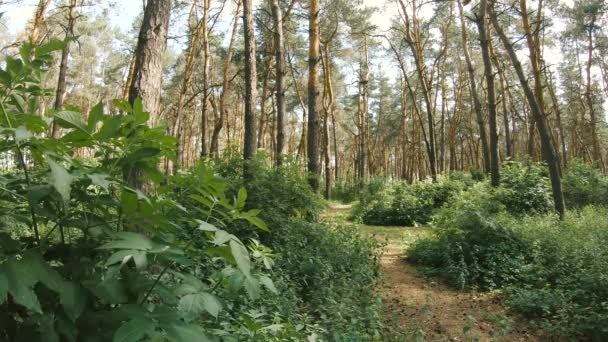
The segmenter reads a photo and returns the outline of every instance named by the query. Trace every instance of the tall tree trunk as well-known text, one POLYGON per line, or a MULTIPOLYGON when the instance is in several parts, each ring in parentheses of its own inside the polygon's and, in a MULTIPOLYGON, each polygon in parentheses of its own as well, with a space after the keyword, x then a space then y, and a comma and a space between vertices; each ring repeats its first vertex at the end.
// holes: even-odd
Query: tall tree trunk
POLYGON ((128 100, 131 104, 138 98, 142 99, 145 110, 149 112, 153 125, 157 121, 159 112, 161 89, 162 91, 163 61, 167 43, 167 37, 172 0, 148 0, 144 13, 143 21, 139 34, 137 46, 135 51, 136 57, 132 83, 130 87, 128 100))
POLYGON ((209 36, 208 17, 210 6, 210 0, 203 0, 203 18, 201 30, 202 30, 201 34, 203 49, 204 61, 203 59, 202 82, 203 84, 201 106, 201 148, 200 155, 202 159, 208 156, 207 142, 207 123, 208 119, 207 112, 209 100, 209 85, 210 63, 211 54, 210 56, 209 36))
POLYGON ((566 139, 562 121, 562 115, 560 107, 559 102, 555 93, 554 86, 552 82, 552 77, 548 68, 545 68, 546 78, 549 82, 548 87, 549 93, 551 97, 553 105, 553 109, 556 115, 556 123, 558 127, 560 145, 561 149, 561 159, 563 168, 567 167, 568 156, 566 146, 566 139))
POLYGON ((226 97, 229 91, 230 81, 228 77, 228 73, 234 52, 234 46, 238 29, 238 19, 242 3, 238 2, 234 17, 233 26, 225 62, 223 68, 222 88, 221 90, 219 102, 219 116, 215 122, 211 140, 211 154, 219 158, 219 137, 225 121, 225 117, 228 115, 225 103, 226 97))
POLYGON ((330 154, 330 146, 329 121, 330 115, 333 119, 334 111, 334 97, 332 81, 332 69, 330 57, 330 51, 329 43, 326 42, 323 46, 323 52, 321 56, 324 80, 323 99, 324 118, 323 129, 324 156, 325 174, 325 199, 331 199, 332 178, 330 154))
MULTIPOLYGON (((198 49, 200 36, 201 27, 206 25, 207 16, 203 16, 194 26, 190 28, 190 35, 191 35, 186 55, 186 61, 182 75, 182 79, 176 105, 175 106, 173 127, 171 131, 171 134, 176 137, 176 157, 173 172, 177 172, 180 167, 182 156, 182 151, 183 147, 181 141, 182 133, 182 115, 185 97, 190 85, 190 80, 194 70, 195 57, 198 53, 198 49)), ((190 19, 196 18, 196 1, 193 1, 190 13, 190 19)), ((167 171, 169 171, 169 167, 167 167, 167 171)))
POLYGON ((122 96, 123 100, 128 100, 130 88, 133 78, 135 68, 136 56, 135 52, 133 52, 131 57, 128 71, 126 80, 123 88, 123 92, 122 96))
POLYGON ((504 46, 508 54, 530 106, 531 111, 537 124, 545 159, 548 164, 555 208, 562 220, 565 214, 565 207, 561 183, 559 161, 551 138, 550 131, 546 122, 544 113, 528 83, 526 76, 512 44, 502 29, 492 7, 493 0, 489 10, 492 24, 504 46))
POLYGON ((593 28, 595 25, 595 17, 593 17, 588 29, 587 40, 588 45, 587 48, 586 78, 585 91, 585 97, 587 106, 589 110, 590 120, 590 125, 592 144, 592 157, 594 162, 601 162, 601 154, 597 130, 597 120, 592 93, 592 87, 591 70, 593 58, 594 45, 593 28))
POLYGON ((244 175, 245 180, 249 181, 253 179, 253 175, 250 164, 247 162, 255 155, 256 149, 256 85, 257 81, 256 68, 256 52, 254 30, 252 0, 243 0, 243 19, 245 47, 245 101, 244 124, 244 144, 243 155, 245 160, 244 175))
MULTIPOLYGON (((56 90, 54 108, 56 111, 60 110, 63 106, 67 82, 67 76, 68 62, 70 50, 70 43, 68 39, 71 39, 74 35, 74 26, 76 18, 76 14, 77 0, 70 0, 68 10, 67 22, 65 28, 66 32, 65 33, 66 40, 65 45, 62 50, 61 60, 60 65, 57 86, 56 90)), ((53 121, 52 130, 52 137, 57 138, 59 133, 59 128, 53 121)))
POLYGON ((496 187, 500 184, 499 164, 498 155, 498 142, 497 119, 494 84, 494 77, 490 55, 489 46, 491 43, 486 25, 487 11, 487 0, 480 0, 479 14, 477 14, 476 22, 478 29, 483 62, 484 66, 484 75, 486 80, 489 120, 490 142, 490 162, 491 184, 496 187))
POLYGON ((275 46, 275 68, 276 78, 275 82, 276 94, 276 111, 277 115, 276 130, 276 158, 275 162, 277 166, 281 166, 284 152, 285 140, 285 117, 286 113, 285 94, 284 84, 285 70, 285 55, 282 12, 279 4, 279 0, 272 0, 271 2, 272 12, 275 30, 274 34, 275 46))
POLYGON ((307 146, 309 181, 311 188, 316 192, 319 188, 320 167, 319 158, 319 129, 320 125, 318 108, 319 82, 319 63, 320 43, 319 0, 310 0, 309 7, 309 52, 308 61, 309 67, 308 90, 308 127, 307 146))
MULTIPOLYGON (((149 112, 153 126, 158 119, 162 86, 163 64, 164 55, 166 50, 168 29, 171 11, 172 0, 149 0, 144 11, 144 15, 138 38, 137 46, 135 50, 136 57, 132 82, 130 86, 128 100, 132 105, 138 97, 142 100, 145 110, 149 112)), ((139 178, 141 171, 137 169, 131 169, 129 173, 126 177, 127 182, 132 186, 138 188, 142 188, 144 184, 139 178)))
POLYGON ((437 182, 436 155, 434 113, 431 98, 431 92, 429 79, 423 59, 424 53, 421 41, 421 34, 417 16, 416 15, 418 9, 415 1, 412 1, 412 19, 410 19, 407 9, 403 0, 399 0, 403 13, 405 27, 405 39, 410 47, 414 60, 422 91, 424 101, 426 106, 428 130, 428 144, 429 166, 431 175, 433 182, 437 182))
POLYGON ((462 1, 458 0, 458 4, 461 27, 461 35, 463 50, 469 78, 470 90, 472 98, 478 126, 481 143, 484 168, 486 172, 490 172, 490 152, 481 103, 477 90, 475 75, 475 71, 471 59, 467 41, 467 30, 464 18, 462 1))

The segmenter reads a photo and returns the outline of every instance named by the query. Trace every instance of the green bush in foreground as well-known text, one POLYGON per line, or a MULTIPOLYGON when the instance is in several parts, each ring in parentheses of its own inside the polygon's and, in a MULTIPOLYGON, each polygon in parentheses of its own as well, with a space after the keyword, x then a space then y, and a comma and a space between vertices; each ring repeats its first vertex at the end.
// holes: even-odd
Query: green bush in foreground
POLYGON ((551 214, 539 216, 517 217, 510 216, 503 210, 496 216, 480 216, 488 209, 481 208, 473 209, 474 205, 470 205, 461 215, 460 219, 453 220, 449 229, 444 221, 435 238, 418 240, 408 252, 408 259, 423 266, 422 270, 430 274, 441 276, 450 284, 458 288, 504 289, 507 296, 507 305, 529 318, 551 334, 597 340, 608 339, 608 247, 608 208, 587 207, 579 211, 569 211, 565 222, 560 222, 557 217, 551 214), (468 215, 468 222, 463 220, 468 215))
POLYGON ((50 122, 39 117, 36 98, 45 92, 37 84, 51 59, 50 52, 62 49, 58 41, 49 46, 34 49, 27 43, 21 51, 22 60, 8 57, 5 67, 0 69, 0 147, 1 157, 17 159, 16 169, 0 176, 0 341, 225 341, 382 340, 382 307, 373 291, 376 273, 373 244, 347 229, 334 230, 317 224, 291 222, 291 217, 314 219, 321 207, 319 198, 310 191, 302 175, 289 165, 277 171, 254 164, 255 178, 247 192, 242 186, 235 160, 235 168, 215 166, 226 178, 220 178, 207 162, 168 178, 158 169, 161 159, 174 157, 175 139, 166 135, 164 127, 148 127, 148 115, 139 99, 132 104, 116 99, 112 113, 97 104, 86 119, 78 110, 52 112, 52 121, 67 133, 59 140, 47 136, 50 122), (85 162, 74 153, 83 147, 95 153, 85 162))

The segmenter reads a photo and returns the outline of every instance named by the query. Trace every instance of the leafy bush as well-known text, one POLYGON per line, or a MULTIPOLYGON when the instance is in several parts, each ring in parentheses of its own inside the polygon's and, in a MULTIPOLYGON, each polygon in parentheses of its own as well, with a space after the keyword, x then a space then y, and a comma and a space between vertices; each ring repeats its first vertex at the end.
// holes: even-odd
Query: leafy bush
POLYGON ((580 207, 591 204, 598 205, 608 205, 608 178, 602 174, 600 170, 579 160, 574 160, 569 163, 568 167, 564 172, 562 180, 563 192, 567 207, 580 207))
MULTIPOLYGON (((321 196, 313 192, 308 184, 305 174, 301 172, 299 166, 296 161, 285 161, 281 168, 270 167, 270 158, 263 153, 258 153, 250 163, 254 179, 246 185, 249 194, 248 205, 262 210, 261 216, 265 221, 278 223, 283 221, 287 218, 301 218, 312 221, 317 220, 320 213, 325 207, 321 196)), ((233 194, 243 185, 243 160, 236 150, 228 150, 221 160, 215 161, 215 168, 219 174, 227 179, 232 185, 233 194)))
POLYGON ((522 238, 533 243, 534 260, 525 271, 529 275, 525 282, 509 290, 508 304, 513 308, 531 318, 538 320, 543 327, 557 334, 577 336, 584 339, 604 340, 608 339, 608 251, 608 208, 586 207, 579 212, 569 211, 565 221, 561 222, 554 216, 550 215, 542 218, 528 218, 521 220, 513 220, 510 225, 517 226, 522 238))
POLYGON ((276 268, 281 270, 286 278, 290 279, 297 294, 309 308, 312 315, 319 318, 326 330, 325 335, 330 341, 358 341, 381 340, 382 333, 386 330, 382 323, 382 306, 378 296, 372 291, 377 278, 378 266, 375 252, 376 242, 360 236, 354 228, 342 227, 331 228, 317 224, 300 221, 292 221, 280 228, 283 233, 276 234, 273 244, 276 250, 281 256, 277 261, 276 268))
POLYGON ((340 181, 335 184, 331 192, 331 196, 333 200, 339 201, 343 203, 352 203, 357 199, 359 191, 359 185, 354 182, 340 181))
MULTIPOLYGON (((180 190, 157 169, 161 157, 172 158, 175 142, 162 127, 149 128, 141 100, 131 104, 120 100, 114 102, 115 112, 107 113, 101 105, 95 106, 86 120, 77 110, 54 112, 52 120, 44 120, 38 116, 37 98, 46 93, 38 84, 51 58, 49 53, 63 46, 55 40, 49 45, 36 48, 27 43, 21 50, 22 59, 7 58, 5 68, 0 70, 0 149, 2 157, 16 160, 15 171, 0 176, 0 340, 22 340, 139 340, 145 337, 155 340, 197 341, 226 336, 238 340, 257 337, 267 340, 302 340, 319 329, 305 323, 300 329, 288 323, 278 310, 278 291, 271 278, 272 252, 255 241, 247 243, 225 229, 240 220, 266 230, 256 211, 244 209, 247 192, 239 189, 233 202, 226 194, 227 184, 216 177, 200 177, 189 195, 192 202, 179 203, 172 195, 180 190), (67 131, 61 139, 45 137, 50 122, 67 131), (95 156, 85 162, 75 154, 85 148, 95 156)), ((308 322, 302 315, 296 322, 308 322)))
POLYGON ((497 216, 504 215, 505 207, 495 199, 492 193, 487 191, 486 183, 479 183, 460 195, 452 199, 451 203, 440 210, 433 222, 438 229, 436 239, 422 239, 413 244, 408 251, 408 260, 429 267, 427 273, 438 274, 445 278, 450 285, 460 289, 469 288, 478 288, 484 290, 499 288, 519 281, 522 266, 529 260, 529 244, 517 236, 511 229, 498 224, 497 216))
POLYGON ((444 208, 435 220, 438 229, 435 238, 418 240, 408 251, 408 259, 422 266, 425 273, 442 277, 451 285, 458 288, 505 289, 509 306, 536 322, 549 333, 588 340, 605 340, 608 336, 606 325, 608 318, 608 272, 608 219, 608 209, 588 207, 579 212, 569 211, 564 222, 560 222, 556 215, 512 216, 507 213, 502 204, 478 186, 467 192, 448 209, 444 208))
POLYGON ((552 202, 551 191, 546 169, 543 165, 532 163, 506 162, 501 171, 501 183, 496 193, 496 197, 500 202, 504 204, 509 212, 514 215, 522 215, 536 213, 544 213, 550 210, 552 206, 552 202))
POLYGON ((353 209, 353 217, 360 220, 364 223, 372 225, 395 225, 408 226, 429 223, 435 211, 439 208, 454 194, 465 188, 467 184, 459 179, 446 178, 437 183, 417 183, 412 185, 402 182, 385 183, 377 180, 366 186, 360 197, 360 201, 353 209))

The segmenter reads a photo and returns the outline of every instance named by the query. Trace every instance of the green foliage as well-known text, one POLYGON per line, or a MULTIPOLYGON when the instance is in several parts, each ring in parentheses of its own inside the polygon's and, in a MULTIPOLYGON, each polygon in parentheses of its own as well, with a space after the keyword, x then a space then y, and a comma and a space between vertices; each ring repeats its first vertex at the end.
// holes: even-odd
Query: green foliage
POLYGON ((324 329, 326 338, 333 341, 359 341, 382 340, 383 333, 388 333, 387 327, 383 326, 382 307, 379 297, 375 294, 373 288, 377 278, 378 266, 375 255, 376 243, 359 235, 353 227, 327 227, 322 225, 297 221, 292 221, 279 228, 281 233, 274 236, 273 245, 281 257, 277 261, 277 269, 281 269, 284 276, 289 279, 297 295, 309 308, 311 315, 319 318, 324 329))
POLYGON ((411 226, 417 224, 425 224, 429 223, 434 212, 444 204, 453 194, 457 193, 472 183, 467 177, 466 182, 456 178, 445 178, 436 183, 417 183, 412 185, 402 182, 385 183, 381 180, 374 180, 365 187, 361 193, 359 202, 353 210, 353 217, 368 225, 390 225, 411 226))
POLYGON ((545 167, 538 164, 531 163, 505 162, 501 171, 501 183, 496 193, 496 197, 500 202, 504 204, 509 212, 514 215, 522 215, 536 213, 544 213, 551 209, 552 205, 552 200, 550 186, 545 167))
POLYGON ((608 241, 608 212, 607 208, 587 207, 579 211, 570 211, 563 223, 551 215, 542 218, 534 217, 511 221, 510 225, 518 227, 518 231, 522 238, 533 243, 534 261, 525 270, 527 277, 523 283, 509 290, 508 303, 512 308, 537 321, 542 327, 556 334, 577 336, 585 339, 604 340, 608 338, 608 309, 606 305, 608 301, 608 252, 606 248, 608 241))
POLYGON ((600 170, 579 160, 574 160, 569 163, 568 167, 564 172, 562 180, 563 192, 567 207, 580 207, 591 204, 598 205, 608 205, 608 178, 602 174, 600 170))
POLYGON ((354 182, 338 181, 334 186, 331 192, 331 196, 333 200, 339 201, 343 203, 350 203, 354 202, 357 198, 359 194, 359 185, 354 182))
POLYGON ((562 223, 555 215, 511 216, 499 201, 480 184, 465 193, 436 217, 435 222, 438 229, 435 237, 416 241, 408 251, 408 258, 421 266, 424 273, 442 277, 451 285, 458 288, 503 289, 507 292, 507 304, 530 319, 551 334, 589 340, 603 340, 608 338, 607 322, 608 280, 608 254, 605 246, 608 242, 608 211, 604 208, 585 207, 581 212, 569 211, 562 223))
MULTIPOLYGON (((323 198, 311 191, 305 175, 301 172, 297 162, 287 160, 281 168, 274 168, 269 166, 271 159, 263 153, 258 153, 253 160, 249 161, 253 176, 253 180, 246 185, 249 193, 248 204, 262 210, 261 217, 270 224, 282 222, 287 218, 300 218, 315 222, 324 208, 323 198)), ((236 150, 229 150, 225 154, 224 158, 216 162, 215 167, 219 174, 229 180, 232 185, 232 192, 243 186, 243 160, 236 150)))
POLYGON ((54 43, 52 47, 32 49, 28 44, 22 48, 22 59, 9 59, 0 73, 1 114, 0 129, 2 157, 16 159, 16 170, 0 176, 0 340, 94 340, 137 341, 142 339, 178 341, 204 341, 223 336, 227 339, 301 340, 318 330, 299 318, 300 326, 286 322, 277 310, 278 290, 271 278, 273 254, 256 240, 247 244, 226 229, 240 221, 268 231, 257 210, 244 209, 247 191, 237 189, 234 201, 226 194, 228 184, 208 172, 200 171, 196 188, 189 189, 189 201, 179 202, 172 195, 181 191, 179 179, 166 179, 157 168, 162 157, 171 156, 175 142, 162 127, 150 128, 140 100, 130 104, 120 100, 113 103, 120 112, 108 113, 99 105, 93 108, 87 120, 78 110, 52 113, 53 117, 43 120, 37 114, 37 98, 45 92, 38 86, 50 57, 48 53, 62 46, 54 43), (55 139, 44 136, 53 123, 67 131, 61 139, 55 139), (92 152, 94 157, 85 163, 74 153, 83 147, 92 152))

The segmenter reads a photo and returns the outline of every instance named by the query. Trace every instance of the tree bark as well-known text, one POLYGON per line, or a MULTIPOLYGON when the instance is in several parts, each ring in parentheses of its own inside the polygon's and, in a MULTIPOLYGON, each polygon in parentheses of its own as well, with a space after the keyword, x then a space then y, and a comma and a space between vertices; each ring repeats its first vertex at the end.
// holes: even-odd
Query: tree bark
MULTIPOLYGON (((62 52, 55 98, 54 108, 56 111, 60 110, 63 106, 64 99, 66 90, 68 62, 70 50, 70 43, 68 39, 71 39, 74 35, 74 26, 76 18, 76 14, 77 0, 70 0, 68 8, 68 12, 65 36, 66 38, 65 46, 63 47, 62 52)), ((59 133, 59 128, 53 121, 52 130, 52 137, 57 138, 59 133)))
POLYGON ((245 54, 245 101, 244 124, 244 142, 243 155, 245 160, 244 169, 244 175, 245 181, 249 181, 253 179, 253 175, 250 164, 248 162, 256 154, 256 86, 257 81, 256 68, 256 51, 254 30, 252 0, 243 0, 243 18, 245 54))
POLYGON ((542 108, 539 104, 531 88, 528 83, 521 64, 514 49, 513 45, 502 29, 492 7, 494 1, 489 8, 492 24, 508 54, 530 106, 531 111, 537 124, 545 159, 548 165, 552 188, 555 209, 562 220, 565 215, 565 207, 561 183, 559 162, 552 142, 550 133, 542 108))
POLYGON ((219 116, 214 124, 211 141, 211 154, 219 158, 219 137, 225 121, 225 117, 227 116, 227 110, 225 104, 225 100, 229 90, 230 85, 230 81, 228 77, 228 73, 234 52, 234 46, 238 29, 238 19, 241 7, 241 3, 239 1, 235 13, 231 36, 223 69, 222 87, 219 102, 219 116))
POLYGON ((209 86, 210 60, 211 56, 210 53, 209 38, 208 17, 210 6, 210 0, 203 0, 203 14, 201 32, 204 59, 203 59, 202 82, 203 84, 201 106, 201 146, 200 157, 203 158, 207 157, 208 153, 207 142, 207 123, 208 119, 207 112, 209 100, 209 86))
POLYGON ((319 65, 320 41, 319 0, 310 0, 309 7, 309 49, 308 64, 309 68, 308 89, 308 125, 307 148, 308 161, 309 183, 314 192, 318 191, 319 187, 320 168, 319 157, 319 129, 320 125, 318 107, 319 85, 319 65))
POLYGON ((469 49, 467 45, 467 30, 464 18, 462 1, 458 0, 459 15, 461 24, 461 35, 463 50, 463 52, 467 66, 467 70, 469 78, 470 90, 472 98, 478 126, 482 150, 483 161, 484 168, 486 172, 490 172, 490 151, 481 103, 477 90, 474 68, 471 59, 469 49))
POLYGON ((279 0, 272 0, 271 3, 273 20, 274 22, 275 60, 276 78, 275 82, 276 94, 276 111, 277 115, 276 130, 276 154, 275 162, 277 166, 281 166, 284 152, 285 140, 285 116, 286 112, 285 95, 284 83, 285 71, 285 55, 282 12, 279 4, 279 0))
POLYGON ((479 14, 477 14, 476 22, 478 29, 483 62, 484 66, 484 74, 486 82, 487 92, 487 101, 489 117, 490 145, 490 164, 491 184, 495 187, 499 186, 500 182, 498 151, 497 117, 495 97, 494 78, 490 56, 489 46, 491 43, 486 25, 487 11, 487 0, 480 0, 479 14))
POLYGON ((137 47, 135 51, 136 57, 132 83, 130 87, 128 100, 131 104, 138 98, 142 99, 145 108, 150 114, 152 123, 155 124, 158 118, 162 86, 163 66, 163 61, 167 43, 167 37, 172 0, 148 0, 144 13, 144 16, 138 39, 137 47))

